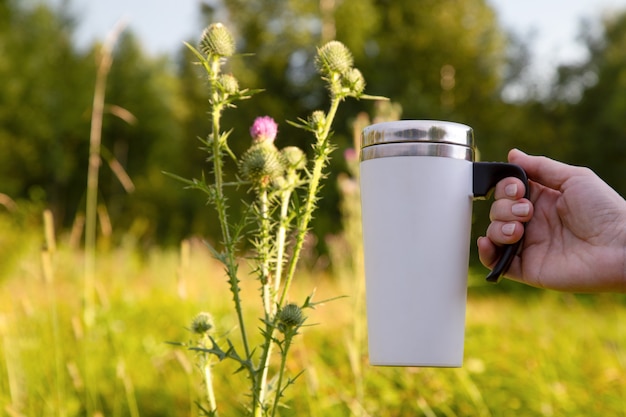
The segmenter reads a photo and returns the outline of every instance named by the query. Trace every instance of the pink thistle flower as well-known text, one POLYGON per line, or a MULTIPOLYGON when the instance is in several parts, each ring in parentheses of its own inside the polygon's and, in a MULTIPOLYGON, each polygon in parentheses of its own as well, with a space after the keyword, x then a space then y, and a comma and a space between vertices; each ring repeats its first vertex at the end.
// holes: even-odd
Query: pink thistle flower
POLYGON ((254 122, 250 129, 250 134, 252 137, 254 143, 264 143, 262 142, 272 143, 277 135, 278 127, 274 119, 268 116, 261 117, 257 117, 254 122))

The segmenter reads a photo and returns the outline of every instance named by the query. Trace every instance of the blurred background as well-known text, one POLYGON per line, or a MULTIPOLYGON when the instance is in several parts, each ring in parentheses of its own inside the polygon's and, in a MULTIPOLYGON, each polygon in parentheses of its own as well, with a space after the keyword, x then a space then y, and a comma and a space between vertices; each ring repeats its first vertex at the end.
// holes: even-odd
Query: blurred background
MULTIPOLYGON (((501 1, 333 1, 177 1, 159 3, 136 1, 91 2, 74 0, 1 0, 0 35, 3 57, 0 69, 0 191, 3 212, 33 204, 52 208, 57 226, 69 229, 84 209, 89 130, 98 52, 105 38, 119 20, 128 23, 115 47, 112 69, 108 79, 102 143, 104 160, 119 162, 136 187, 129 195, 111 169, 101 169, 100 199, 108 213, 114 233, 134 233, 143 244, 172 244, 191 234, 211 237, 217 228, 199 195, 181 190, 179 184, 161 174, 162 170, 188 177, 199 177, 206 168, 196 138, 208 135, 206 90, 182 42, 195 43, 203 27, 210 21, 225 21, 236 35, 240 53, 227 70, 239 75, 240 86, 267 90, 225 115, 227 125, 233 127, 233 146, 248 146, 247 130, 256 115, 272 115, 280 125, 279 141, 310 149, 304 134, 285 123, 324 106, 327 98, 310 62, 316 46, 335 37, 350 48, 368 83, 368 93, 390 97, 399 117, 453 120, 473 126, 482 160, 504 160, 511 146, 593 168, 622 194, 626 192, 626 181, 622 169, 626 155, 626 25, 625 2, 570 2, 564 1, 512 3, 501 1)), ((351 101, 342 108, 335 136, 340 149, 334 154, 332 176, 346 170, 341 151, 353 146, 353 121, 358 112, 375 113, 373 103, 351 101)), ((338 224, 337 190, 331 177, 313 228, 324 236, 338 224)), ((474 230, 484 230, 484 224, 479 221, 474 230)), ((484 218, 479 204, 476 219, 484 218)))

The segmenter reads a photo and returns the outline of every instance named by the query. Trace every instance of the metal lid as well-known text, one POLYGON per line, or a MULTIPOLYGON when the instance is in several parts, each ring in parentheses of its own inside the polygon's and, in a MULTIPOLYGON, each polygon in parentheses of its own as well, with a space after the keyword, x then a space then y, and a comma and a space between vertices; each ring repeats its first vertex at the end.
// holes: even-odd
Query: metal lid
POLYGON ((402 120, 400 121, 386 122, 370 125, 363 130, 361 141, 361 148, 365 148, 369 146, 392 143, 408 143, 415 142, 442 143, 463 146, 474 149, 474 140, 472 127, 454 122, 427 120, 402 120))

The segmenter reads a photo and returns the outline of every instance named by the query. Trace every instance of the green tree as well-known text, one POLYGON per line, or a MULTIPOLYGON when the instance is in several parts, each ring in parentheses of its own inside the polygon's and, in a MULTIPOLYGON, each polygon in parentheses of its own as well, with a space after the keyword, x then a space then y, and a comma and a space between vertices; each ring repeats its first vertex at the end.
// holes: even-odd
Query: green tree
MULTIPOLYGON (((64 7, 53 9, 43 4, 0 0, 0 48, 3 52, 0 74, 3 84, 0 90, 0 192, 16 199, 39 198, 53 209, 57 222, 70 226, 77 213, 84 210, 91 107, 93 98, 98 44, 85 52, 78 51, 72 43, 73 21, 64 7)), ((118 172, 126 172, 134 183, 136 190, 132 195, 128 195, 111 169, 101 169, 100 200, 107 208, 113 225, 124 232, 135 225, 135 230, 149 237, 172 235, 176 240, 190 230, 183 212, 178 209, 179 188, 161 175, 162 170, 176 171, 176 167, 187 164, 182 158, 179 126, 184 110, 178 94, 178 80, 167 57, 150 57, 143 53, 141 46, 130 32, 126 32, 118 43, 107 85, 102 144, 103 166, 114 160, 118 172)))
POLYGON ((597 36, 590 26, 583 27, 583 34, 589 54, 589 59, 579 65, 564 66, 560 68, 560 78, 555 90, 555 95, 571 102, 568 113, 568 124, 563 131, 564 136, 574 144, 571 157, 572 162, 590 167, 623 195, 626 195, 626 184, 623 167, 626 162, 626 126, 624 122, 626 114, 626 31, 626 11, 603 20, 602 29, 597 36))
POLYGON ((134 225, 145 225, 137 232, 145 233, 152 238, 158 237, 167 242, 170 233, 176 240, 189 231, 178 205, 179 189, 161 174, 162 170, 173 171, 187 163, 181 158, 181 141, 180 120, 184 112, 179 99, 179 84, 167 58, 146 56, 132 32, 125 32, 120 39, 116 48, 111 72, 108 79, 106 101, 108 111, 105 115, 103 127, 103 156, 105 160, 115 159, 121 165, 135 184, 135 191, 130 195, 123 187, 115 172, 110 169, 102 169, 101 174, 100 188, 111 217, 122 230, 127 230, 134 225))
POLYGON ((71 42, 72 23, 67 16, 41 5, 24 9, 17 1, 0 1, 0 48, 3 52, 0 74, 3 84, 0 90, 0 165, 1 191, 15 198, 23 198, 38 190, 43 190, 58 216, 63 216, 68 208, 64 202, 77 199, 74 182, 79 163, 76 155, 86 150, 83 132, 88 132, 89 127, 88 111, 92 87, 93 65, 89 59, 76 53, 71 42))
MULTIPOLYGON (((497 102, 506 58, 506 39, 498 24, 493 10, 482 0, 463 1, 451 0, 438 1, 434 0, 402 0, 398 1, 379 1, 374 4, 380 20, 363 46, 365 62, 364 73, 370 78, 370 83, 385 88, 382 93, 401 103, 408 118, 451 118, 472 124, 485 118, 484 105, 497 102)), ((342 33, 343 22, 338 21, 338 33, 342 33)), ((348 16, 346 24, 354 25, 354 19, 348 16)), ((356 45, 349 45, 354 49, 356 45)))

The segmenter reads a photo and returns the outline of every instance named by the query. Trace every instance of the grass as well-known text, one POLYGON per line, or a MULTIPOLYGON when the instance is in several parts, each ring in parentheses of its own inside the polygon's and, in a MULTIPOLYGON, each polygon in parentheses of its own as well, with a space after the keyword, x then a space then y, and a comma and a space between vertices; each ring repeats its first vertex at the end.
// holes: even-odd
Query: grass
MULTIPOLYGON (((44 236, 34 224, 24 230, 2 216, 0 226, 0 414, 11 416, 198 416, 195 403, 204 392, 193 354, 166 341, 187 341, 191 336, 185 328, 198 311, 209 311, 215 316, 218 335, 235 335, 236 318, 231 313, 224 273, 200 242, 192 241, 188 258, 175 249, 139 251, 130 243, 99 253, 96 271, 97 314, 92 328, 82 326, 82 302, 84 253, 61 243, 53 257, 52 279, 43 279, 41 245, 44 236)), ((626 297, 619 295, 580 296, 535 290, 503 291, 518 284, 504 283, 498 287, 477 285, 470 287, 467 317, 465 365, 461 369, 380 368, 367 365, 366 348, 358 331, 364 324, 364 315, 355 313, 355 290, 357 277, 322 270, 299 272, 292 293, 297 300, 316 289, 315 300, 349 295, 321 306, 309 314, 308 325, 295 340, 294 353, 288 366, 291 377, 304 368, 305 372, 289 390, 283 416, 593 416, 626 416, 626 297)), ((241 415, 246 376, 222 362, 214 367, 216 393, 220 413, 225 416, 241 415)), ((244 300, 256 301, 257 282, 243 282, 244 300)), ((251 321, 260 316, 260 306, 245 304, 245 311, 251 321)))

